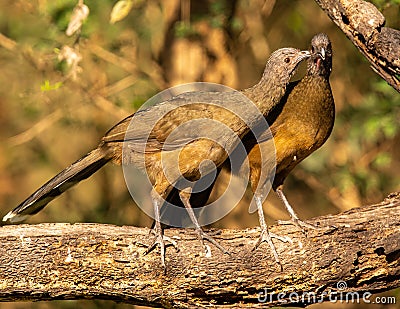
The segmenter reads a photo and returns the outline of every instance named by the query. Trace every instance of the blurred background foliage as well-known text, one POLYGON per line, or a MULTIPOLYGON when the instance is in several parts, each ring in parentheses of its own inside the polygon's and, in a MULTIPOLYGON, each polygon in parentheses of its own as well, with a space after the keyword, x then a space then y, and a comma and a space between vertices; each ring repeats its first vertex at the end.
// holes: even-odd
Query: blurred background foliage
MULTIPOLYGON (((116 1, 85 0, 90 12, 79 33, 66 36, 66 30, 77 0, 39 0, 33 1, 3 0, 0 5, 0 138, 0 208, 3 215, 59 171, 95 147, 108 128, 137 109, 149 98, 163 89, 183 83, 201 81, 221 83, 237 89, 248 87, 259 80, 267 58, 276 49, 286 45, 306 49, 314 33, 325 32, 330 36, 335 51, 331 81, 337 109, 335 128, 328 142, 296 168, 286 182, 286 194, 302 218, 343 211, 360 205, 378 202, 391 192, 399 189, 400 151, 400 96, 371 70, 368 63, 345 36, 313 1, 281 0, 167 0, 134 0, 123 20, 110 22, 110 14, 116 1)), ((126 188, 121 167, 109 165, 53 202, 28 222, 101 222, 123 225, 150 226, 151 220, 136 207, 126 188)), ((258 224, 257 216, 248 214, 247 206, 251 198, 249 193, 232 212, 213 226, 228 228, 254 227, 258 224)), ((0 308, 34 308, 83 306, 121 308, 126 306, 107 302, 73 302, 2 304, 0 308)), ((399 0, 373 0, 387 18, 387 25, 400 29, 399 0)), ((270 223, 288 217, 276 196, 272 193, 264 205, 270 223)))

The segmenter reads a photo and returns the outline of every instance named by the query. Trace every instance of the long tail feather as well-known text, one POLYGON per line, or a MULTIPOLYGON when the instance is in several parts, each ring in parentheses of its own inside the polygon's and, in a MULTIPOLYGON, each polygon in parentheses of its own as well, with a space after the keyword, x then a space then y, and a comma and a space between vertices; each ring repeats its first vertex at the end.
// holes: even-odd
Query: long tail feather
POLYGON ((103 148, 97 148, 68 167, 47 182, 18 206, 3 217, 3 221, 18 222, 25 220, 29 216, 35 214, 45 207, 52 200, 65 191, 79 182, 87 178, 97 171, 111 159, 103 148))

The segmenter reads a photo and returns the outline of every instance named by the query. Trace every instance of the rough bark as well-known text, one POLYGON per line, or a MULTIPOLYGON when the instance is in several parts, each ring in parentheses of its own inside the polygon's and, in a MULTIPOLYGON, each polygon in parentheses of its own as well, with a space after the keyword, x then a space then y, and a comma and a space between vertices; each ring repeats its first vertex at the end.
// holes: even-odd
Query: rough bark
MULTIPOLYGON (((271 231, 277 234, 290 236, 294 243, 275 242, 284 267, 282 272, 275 262, 267 245, 263 244, 257 250, 251 251, 259 233, 259 229, 235 230, 222 230, 215 236, 221 244, 231 252, 231 256, 222 253, 212 246, 212 257, 205 257, 193 230, 177 229, 166 230, 166 234, 177 239, 179 251, 169 246, 167 250, 166 270, 161 269, 158 249, 144 256, 145 244, 150 242, 149 230, 144 228, 124 227, 100 224, 49 224, 4 226, 0 228, 0 301, 72 299, 108 299, 120 302, 179 308, 201 308, 217 306, 232 308, 282 305, 290 301, 301 300, 302 293, 315 293, 320 301, 341 291, 344 298, 348 292, 375 293, 400 287, 400 193, 391 195, 380 204, 356 208, 341 214, 324 216, 308 221, 322 227, 333 226, 337 228, 311 230, 305 235, 295 227, 290 225, 272 226, 271 231), (265 288, 268 293, 267 303, 258 303, 259 292, 263 298, 265 288), (278 299, 280 291, 286 294, 278 299)), ((306 296, 305 303, 297 305, 306 305, 309 300, 306 296)))
POLYGON ((318 4, 338 26, 368 60, 371 64, 371 67, 395 89, 400 93, 400 81, 398 76, 400 72, 400 31, 392 28, 384 27, 385 22, 385 18, 380 12, 372 3, 361 0, 315 0, 318 4))

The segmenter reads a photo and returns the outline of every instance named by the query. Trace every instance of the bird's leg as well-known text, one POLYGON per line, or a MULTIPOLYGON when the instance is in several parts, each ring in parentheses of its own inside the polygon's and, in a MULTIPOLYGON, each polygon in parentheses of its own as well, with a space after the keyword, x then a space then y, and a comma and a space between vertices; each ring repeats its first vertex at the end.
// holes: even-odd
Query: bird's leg
POLYGON ((289 203, 286 197, 281 188, 278 188, 275 190, 278 196, 283 203, 291 218, 291 220, 289 221, 278 221, 279 224, 287 224, 287 223, 296 225, 297 226, 304 232, 305 232, 305 228, 314 229, 314 230, 319 228, 318 227, 311 224, 305 222, 301 220, 295 212, 294 210, 289 203))
POLYGON ((206 257, 211 256, 211 252, 209 247, 205 245, 204 240, 206 240, 213 244, 224 253, 230 254, 229 253, 225 248, 224 248, 212 237, 203 231, 194 213, 193 209, 190 204, 190 198, 192 189, 190 187, 183 190, 179 193, 181 200, 185 207, 193 224, 194 224, 199 239, 205 251, 206 257))
POLYGON ((170 238, 164 235, 160 220, 160 205, 162 205, 162 199, 153 189, 151 194, 154 210, 154 216, 155 222, 154 227, 151 231, 156 235, 153 241, 144 254, 147 254, 153 250, 158 245, 160 246, 161 264, 165 269, 165 241, 169 241, 176 249, 177 247, 176 242, 170 238))
POLYGON ((282 271, 282 269, 283 269, 277 252, 275 246, 272 241, 272 238, 275 238, 283 242, 291 242, 292 244, 292 240, 288 237, 287 236, 283 237, 277 235, 269 232, 267 224, 265 220, 262 205, 262 199, 260 195, 256 194, 255 193, 254 197, 257 207, 261 231, 260 237, 259 238, 253 249, 253 250, 257 249, 259 245, 263 242, 267 242, 270 247, 276 261, 280 266, 282 271))

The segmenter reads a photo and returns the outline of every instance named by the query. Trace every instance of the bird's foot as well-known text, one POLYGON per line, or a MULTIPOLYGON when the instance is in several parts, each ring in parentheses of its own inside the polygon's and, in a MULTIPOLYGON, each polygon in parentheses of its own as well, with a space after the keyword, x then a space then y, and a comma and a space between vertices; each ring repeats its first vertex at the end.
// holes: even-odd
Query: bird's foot
POLYGON ((284 225, 288 225, 288 224, 297 226, 304 234, 307 234, 307 230, 311 230, 322 231, 329 230, 336 227, 325 226, 323 227, 308 223, 298 218, 293 218, 290 220, 278 220, 278 224, 284 225))
POLYGON ((264 242, 268 243, 273 251, 276 251, 275 247, 272 241, 272 238, 274 238, 283 242, 288 243, 293 243, 293 241, 290 237, 286 236, 280 236, 276 234, 272 233, 271 233, 267 230, 261 230, 261 233, 259 238, 257 242, 253 248, 252 251, 256 250, 260 245, 260 244, 264 242))
POLYGON ((205 244, 204 240, 205 241, 206 240, 211 243, 224 253, 230 255, 229 251, 228 251, 223 247, 211 236, 206 233, 200 228, 196 228, 196 232, 201 243, 204 249, 206 258, 207 257, 211 257, 211 250, 209 246, 205 244))
POLYGON ((282 241, 280 242, 289 243, 293 244, 293 239, 288 236, 280 236, 276 234, 269 232, 269 236, 270 234, 272 240, 272 238, 282 241))
POLYGON ((272 252, 277 263, 280 267, 281 271, 283 270, 283 267, 280 261, 280 259, 274 244, 273 245, 272 238, 274 238, 286 243, 293 243, 293 241, 290 237, 286 236, 283 237, 270 232, 266 229, 262 229, 261 232, 260 236, 257 242, 253 248, 252 251, 256 250, 260 245, 261 243, 265 242, 269 245, 272 252))
POLYGON ((152 251, 158 246, 160 247, 161 263, 162 267, 165 268, 165 248, 168 246, 173 246, 178 252, 177 242, 171 238, 164 235, 163 234, 162 232, 158 232, 154 230, 151 231, 155 236, 153 240, 150 245, 147 246, 147 249, 144 254, 146 255, 152 251), (167 245, 166 242, 170 242, 167 245))

